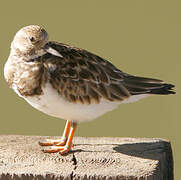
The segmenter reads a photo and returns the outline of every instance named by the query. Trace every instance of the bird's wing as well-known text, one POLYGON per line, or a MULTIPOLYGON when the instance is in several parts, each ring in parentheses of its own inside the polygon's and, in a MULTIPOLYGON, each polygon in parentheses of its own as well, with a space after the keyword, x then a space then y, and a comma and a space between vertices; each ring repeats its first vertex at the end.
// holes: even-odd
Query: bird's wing
POLYGON ((118 69, 108 61, 100 57, 85 50, 77 48, 60 43, 53 42, 49 42, 48 46, 50 51, 43 57, 44 61, 44 65, 49 73, 49 79, 54 89, 55 89, 69 101, 72 102, 90 103, 93 101, 99 103, 101 98, 103 98, 112 101, 121 101, 129 97, 130 93, 127 88, 126 89, 123 82, 124 80, 124 73, 118 69))
POLYGON ((129 74, 125 73, 118 69, 112 64, 108 61, 96 55, 85 50, 60 43, 53 42, 49 42, 49 53, 44 56, 44 65, 49 73, 50 81, 54 89, 55 89, 70 102, 90 103, 93 101, 99 103, 101 98, 106 99, 110 101, 120 101, 124 100, 128 98, 132 95, 147 94, 173 94, 172 88, 175 86, 171 84, 166 84, 161 80, 149 78, 133 76, 129 74))

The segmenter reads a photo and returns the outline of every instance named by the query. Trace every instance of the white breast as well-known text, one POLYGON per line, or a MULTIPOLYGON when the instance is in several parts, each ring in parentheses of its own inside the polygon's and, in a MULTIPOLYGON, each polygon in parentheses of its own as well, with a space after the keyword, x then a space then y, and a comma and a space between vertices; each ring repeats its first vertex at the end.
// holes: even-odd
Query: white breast
MULTIPOLYGON (((72 103, 67 101, 57 93, 57 91, 53 89, 51 85, 47 83, 45 88, 43 88, 43 95, 39 96, 30 96, 25 98, 26 101, 34 107, 39 110, 51 116, 52 116, 68 120, 70 120, 78 122, 89 121, 94 119, 104 114, 105 113, 114 109, 120 104, 124 102, 112 102, 104 99, 103 98, 99 104, 94 103, 87 105, 89 104, 78 104, 72 103)), ((138 99, 133 98, 135 96, 133 96, 127 100, 126 99, 125 103, 131 101, 131 99, 134 101, 138 99)), ((138 95, 137 98, 143 98, 138 95)))

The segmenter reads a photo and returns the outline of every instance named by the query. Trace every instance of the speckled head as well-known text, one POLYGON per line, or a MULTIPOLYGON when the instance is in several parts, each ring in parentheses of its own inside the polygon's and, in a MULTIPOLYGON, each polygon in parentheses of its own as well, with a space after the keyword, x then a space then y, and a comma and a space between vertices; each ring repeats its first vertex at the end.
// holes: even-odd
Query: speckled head
POLYGON ((18 49, 20 52, 25 54, 30 52, 33 51, 35 52, 39 50, 45 46, 45 45, 48 41, 48 35, 46 31, 44 29, 37 25, 31 25, 24 27, 17 32, 15 36, 11 45, 11 49, 18 49))

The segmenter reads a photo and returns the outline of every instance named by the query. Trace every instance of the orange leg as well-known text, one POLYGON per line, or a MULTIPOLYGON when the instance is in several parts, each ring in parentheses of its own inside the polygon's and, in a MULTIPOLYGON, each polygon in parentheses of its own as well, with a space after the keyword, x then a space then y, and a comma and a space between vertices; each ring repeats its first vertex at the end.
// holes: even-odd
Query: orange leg
POLYGON ((70 130, 71 122, 67 120, 64 131, 62 138, 60 139, 52 140, 54 139, 47 139, 43 141, 39 142, 39 145, 44 146, 51 146, 55 145, 60 146, 65 145, 65 143, 66 143, 69 131, 70 130))
POLYGON ((72 145, 72 141, 77 125, 77 123, 73 123, 72 121, 71 126, 68 138, 66 144, 63 146, 53 146, 49 148, 43 150, 44 152, 51 153, 56 152, 60 152, 61 155, 68 153, 70 150, 72 145))

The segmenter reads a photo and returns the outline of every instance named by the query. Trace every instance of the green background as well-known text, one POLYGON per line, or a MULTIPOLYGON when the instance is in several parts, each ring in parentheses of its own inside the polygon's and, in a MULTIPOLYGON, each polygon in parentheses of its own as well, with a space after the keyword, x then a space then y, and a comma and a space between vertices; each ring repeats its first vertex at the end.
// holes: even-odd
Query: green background
POLYGON ((159 78, 176 85, 177 95, 165 96, 155 96, 144 99, 136 103, 120 105, 116 110, 103 116, 92 122, 79 124, 76 136, 97 136, 130 137, 156 137, 169 139, 172 143, 175 165, 175 179, 180 179, 181 176, 179 172, 181 164, 181 157, 180 153, 181 147, 181 138, 180 106, 181 96, 179 92, 181 84, 180 80, 181 40, 181 3, 166 0, 148 1, 131 0, 125 1, 120 0, 110 1, 103 0, 95 1, 58 1, 54 0, 50 1, 37 0, 25 1, 20 0, 18 1, 0 1, 0 53, 0 105, 1 109, 0 128, 0 134, 48 135, 61 135, 63 130, 65 121, 50 117, 36 110, 19 97, 8 87, 3 75, 3 67, 8 57, 10 48, 10 44, 16 32, 25 25, 36 24, 45 28, 49 34, 50 39, 69 44, 86 49, 99 55, 109 60, 118 67, 124 71, 131 74, 149 77, 159 78))

